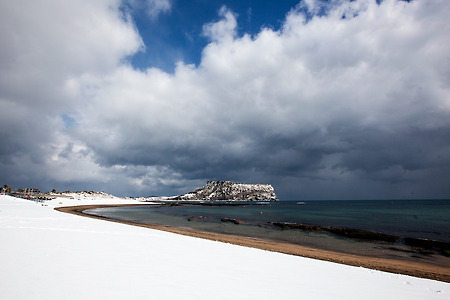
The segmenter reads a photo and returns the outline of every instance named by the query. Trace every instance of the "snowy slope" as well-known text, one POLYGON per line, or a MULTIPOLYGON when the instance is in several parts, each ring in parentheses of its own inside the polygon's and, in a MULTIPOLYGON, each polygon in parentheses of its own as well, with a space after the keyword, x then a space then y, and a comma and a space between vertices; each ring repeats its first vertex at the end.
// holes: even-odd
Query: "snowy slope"
POLYGON ((450 299, 450 284, 446 283, 337 264, 183 236, 170 233, 87 218, 63 213, 53 210, 55 203, 45 206, 26 200, 0 195, 0 299, 308 299, 450 299))

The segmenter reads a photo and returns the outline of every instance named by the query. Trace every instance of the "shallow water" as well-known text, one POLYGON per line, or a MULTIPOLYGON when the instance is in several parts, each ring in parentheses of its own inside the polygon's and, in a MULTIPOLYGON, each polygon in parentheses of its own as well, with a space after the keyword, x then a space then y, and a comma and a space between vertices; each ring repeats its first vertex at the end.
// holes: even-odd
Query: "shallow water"
POLYGON ((396 235, 406 238, 416 238, 429 239, 445 242, 450 242, 450 200, 406 200, 384 201, 311 201, 297 202, 287 201, 273 202, 263 205, 223 206, 204 206, 200 205, 172 206, 165 205, 107 208, 85 211, 91 214, 133 222, 183 227, 207 231, 262 238, 279 241, 284 241, 322 249, 372 256, 429 261, 441 260, 450 265, 450 259, 437 252, 413 248, 399 243, 391 243, 350 238, 346 238, 322 231, 309 231, 294 229, 283 230, 270 225, 269 222, 287 222, 313 225, 343 227, 396 235), (244 223, 240 225, 229 222, 221 222, 222 218, 236 219, 244 223), (196 217, 194 221, 187 221, 192 217, 196 217))

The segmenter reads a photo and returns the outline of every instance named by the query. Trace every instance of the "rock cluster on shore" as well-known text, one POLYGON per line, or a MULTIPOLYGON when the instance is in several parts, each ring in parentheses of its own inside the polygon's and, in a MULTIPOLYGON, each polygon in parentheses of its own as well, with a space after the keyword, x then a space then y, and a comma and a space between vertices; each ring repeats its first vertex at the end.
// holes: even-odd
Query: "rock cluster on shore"
POLYGON ((178 196, 169 198, 166 200, 196 201, 279 201, 272 186, 268 184, 252 184, 236 183, 229 181, 208 181, 206 185, 192 192, 178 196))

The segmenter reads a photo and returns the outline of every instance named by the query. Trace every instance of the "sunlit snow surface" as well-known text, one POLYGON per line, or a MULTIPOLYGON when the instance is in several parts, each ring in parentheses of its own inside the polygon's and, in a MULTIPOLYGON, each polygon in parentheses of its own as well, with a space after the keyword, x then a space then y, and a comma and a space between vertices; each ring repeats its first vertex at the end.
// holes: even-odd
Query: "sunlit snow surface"
POLYGON ((442 282, 348 266, 183 236, 165 232, 81 217, 55 211, 53 207, 79 204, 136 203, 135 200, 112 199, 107 197, 95 199, 55 199, 46 206, 26 200, 0 195, 0 299, 7 299, 450 299, 450 284, 442 282))

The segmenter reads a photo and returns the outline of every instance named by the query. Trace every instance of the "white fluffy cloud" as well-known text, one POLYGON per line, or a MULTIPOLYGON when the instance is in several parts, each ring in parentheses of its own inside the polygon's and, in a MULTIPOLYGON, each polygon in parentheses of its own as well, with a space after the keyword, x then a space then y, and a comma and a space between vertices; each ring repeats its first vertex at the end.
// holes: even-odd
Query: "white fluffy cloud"
MULTIPOLYGON (((144 45, 129 16, 122 13, 119 9, 120 1, 104 1, 100 2, 84 1, 63 2, 59 1, 16 1, 0 3, 0 34, 2 42, 0 49, 0 136, 0 163, 2 167, 2 180, 6 182, 43 185, 48 175, 50 182, 65 181, 66 177, 54 178, 50 174, 64 172, 69 175, 75 173, 71 167, 85 165, 77 159, 66 165, 53 164, 54 152, 61 148, 65 148, 66 141, 70 142, 71 138, 66 133, 62 116, 74 113, 89 102, 89 95, 82 94, 83 88, 80 83, 84 77, 102 77, 114 71, 121 63, 121 59, 136 52, 144 45), (59 167, 63 169, 55 172, 59 167)), ((85 174, 79 178, 92 178, 87 174, 99 172, 90 167, 84 169, 85 174)), ((87 85, 96 85, 93 81, 87 85)), ((74 176, 67 176, 71 180, 74 176)))
POLYGON ((146 11, 149 16, 153 19, 155 19, 161 14, 170 12, 170 11, 172 7, 172 1, 170 0, 124 0, 124 2, 127 2, 133 9, 142 10, 142 9, 146 11))
POLYGON ((281 30, 263 29, 255 36, 237 36, 238 17, 225 7, 219 11, 220 21, 204 25, 204 34, 212 40, 204 49, 200 66, 178 64, 173 75, 154 68, 140 71, 123 62, 123 58, 140 50, 143 45, 129 17, 120 13, 118 1, 103 4, 79 3, 72 8, 57 2, 51 4, 53 13, 43 7, 28 14, 16 7, 3 4, 9 18, 3 22, 1 36, 9 41, 0 51, 2 84, 0 98, 6 127, 1 132, 8 145, 2 147, 2 164, 11 172, 35 155, 34 166, 52 178, 52 183, 80 182, 122 193, 133 190, 145 193, 175 193, 191 188, 208 179, 273 182, 283 198, 396 197, 442 197, 450 193, 442 178, 450 169, 450 118, 450 45, 446 12, 450 7, 449 1, 412 1, 385 0, 378 5, 374 0, 353 1, 333 1, 325 6, 318 1, 308 1, 289 12, 281 30), (21 121, 32 118, 31 127, 15 121, 4 112, 13 109, 20 109, 21 121), (38 102, 52 113, 39 110, 41 121, 35 122, 33 112, 38 102), (28 136, 39 150, 29 150, 22 139, 28 136), (47 21, 37 26, 33 25, 36 18, 47 21), (57 166, 58 172, 48 171, 57 166))
POLYGON ((228 9, 223 5, 219 11, 219 15, 222 19, 216 22, 205 24, 203 28, 203 34, 211 39, 211 40, 220 42, 233 40, 236 36, 237 32, 236 33, 236 28, 237 24, 236 17, 233 12, 228 9))
POLYGON ((155 17, 161 13, 165 13, 171 10, 171 1, 169 0, 147 0, 148 10, 148 14, 149 12, 150 16, 155 17))

